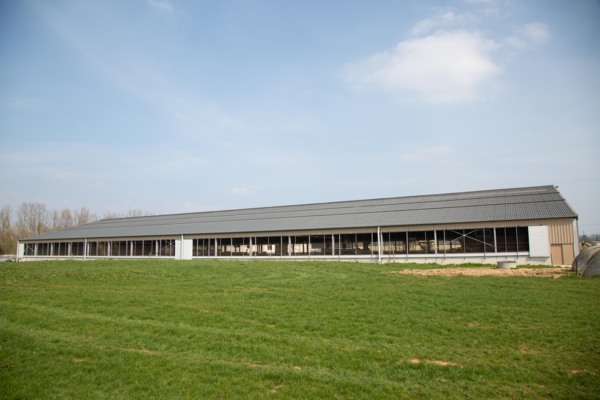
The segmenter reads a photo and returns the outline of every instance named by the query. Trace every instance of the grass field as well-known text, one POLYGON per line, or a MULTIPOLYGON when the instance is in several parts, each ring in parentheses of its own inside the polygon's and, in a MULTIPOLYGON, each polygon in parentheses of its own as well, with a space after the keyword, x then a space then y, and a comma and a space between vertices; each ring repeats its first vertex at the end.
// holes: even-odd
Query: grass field
POLYGON ((0 263, 0 399, 189 399, 328 398, 351 399, 410 398, 476 399, 489 398, 536 398, 591 399, 600 397, 600 279, 507 277, 466 277, 416 276, 385 273, 414 266, 308 262, 144 261, 115 261, 0 263))

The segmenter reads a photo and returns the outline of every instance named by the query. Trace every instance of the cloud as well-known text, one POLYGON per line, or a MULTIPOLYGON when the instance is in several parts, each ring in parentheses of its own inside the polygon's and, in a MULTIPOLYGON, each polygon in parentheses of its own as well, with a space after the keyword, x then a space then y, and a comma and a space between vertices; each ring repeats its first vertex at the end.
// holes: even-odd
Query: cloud
POLYGON ((534 45, 539 45, 543 44, 549 40, 551 36, 550 34, 550 30, 547 24, 537 22, 533 22, 524 25, 514 34, 505 39, 505 43, 514 48, 519 49, 525 49, 534 45))
POLYGON ((438 103, 458 103, 476 100, 480 98, 485 88, 501 73, 501 69, 492 60, 490 54, 499 46, 494 42, 483 38, 478 32, 463 31, 439 32, 422 38, 413 38, 401 42, 394 48, 368 57, 350 64, 346 69, 346 77, 350 83, 356 87, 381 89, 405 96, 416 97, 427 102, 438 103))
POLYGON ((231 188, 230 191, 233 195, 238 196, 248 196, 252 194, 251 190, 245 187, 233 187, 235 188, 231 188))
POLYGON ((535 23, 530 23, 523 26, 522 30, 523 36, 530 40, 533 44, 540 44, 546 42, 550 37, 550 33, 549 28, 546 24, 534 22, 535 23))
POLYGON ((466 15, 456 14, 452 11, 448 11, 444 13, 435 17, 424 19, 420 21, 415 25, 411 31, 411 36, 420 36, 433 30, 439 28, 460 25, 473 18, 472 16, 466 15))
POLYGON ((466 3, 471 4, 480 4, 491 5, 495 5, 497 2, 497 0, 466 0, 466 3))
POLYGON ((163 12, 171 13, 174 11, 174 7, 170 0, 146 0, 149 5, 149 6, 156 10, 163 12))

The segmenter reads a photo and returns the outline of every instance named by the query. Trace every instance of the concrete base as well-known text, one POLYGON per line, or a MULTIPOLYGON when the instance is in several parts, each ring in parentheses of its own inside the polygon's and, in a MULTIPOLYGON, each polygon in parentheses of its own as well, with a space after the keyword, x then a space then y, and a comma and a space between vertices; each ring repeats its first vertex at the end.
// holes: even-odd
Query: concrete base
POLYGON ((517 263, 514 261, 501 261, 497 262, 497 268, 502 269, 512 269, 517 268, 517 263))

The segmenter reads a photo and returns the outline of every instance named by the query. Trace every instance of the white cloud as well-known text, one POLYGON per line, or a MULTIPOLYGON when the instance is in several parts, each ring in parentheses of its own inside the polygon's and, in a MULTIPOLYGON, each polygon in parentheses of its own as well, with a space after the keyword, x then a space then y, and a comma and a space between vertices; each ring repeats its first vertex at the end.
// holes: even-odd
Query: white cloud
POLYGON ((172 3, 168 0, 147 0, 148 4, 153 8, 160 11, 169 13, 173 12, 174 8, 172 3))
POLYGON ((243 187, 235 187, 230 190, 230 191, 233 195, 238 196, 248 196, 252 194, 251 190, 247 188, 243 187))
POLYGON ((524 37, 525 37, 535 44, 540 44, 546 42, 550 37, 550 33, 549 28, 545 23, 540 23, 534 22, 536 23, 530 23, 523 26, 522 30, 524 37))
POLYGON ((534 45, 540 45, 548 41, 551 37, 549 28, 547 24, 537 22, 533 22, 524 25, 514 34, 505 39, 505 43, 514 48, 519 49, 524 49, 534 45))
POLYGON ((482 38, 477 32, 461 31, 437 33, 426 37, 406 40, 401 42, 393 49, 376 54, 348 65, 346 71, 346 76, 350 83, 359 88, 373 88, 386 90, 402 95, 416 97, 427 102, 442 103, 457 103, 476 100, 480 98, 485 88, 502 71, 492 60, 490 55, 497 46, 495 42, 482 38))
POLYGON ((521 38, 517 36, 513 35, 512 35, 508 37, 503 41, 509 46, 518 49, 523 49, 527 47, 527 43, 521 38))
POLYGON ((480 4, 491 5, 495 5, 497 1, 495 0, 466 0, 466 3, 471 4, 480 4))
POLYGON ((420 21, 415 25, 411 31, 411 36, 420 36, 438 28, 446 28, 452 26, 461 25, 474 17, 467 15, 456 14, 451 11, 447 11, 447 12, 431 18, 424 19, 420 21))

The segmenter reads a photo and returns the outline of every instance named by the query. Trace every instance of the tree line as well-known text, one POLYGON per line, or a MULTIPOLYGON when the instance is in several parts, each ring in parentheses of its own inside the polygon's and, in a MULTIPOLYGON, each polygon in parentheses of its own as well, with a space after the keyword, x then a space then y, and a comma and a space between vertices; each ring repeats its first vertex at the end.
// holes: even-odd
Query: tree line
MULTIPOLYGON (((5 205, 0 212, 0 254, 15 254, 18 240, 24 238, 38 235, 47 232, 73 227, 79 225, 96 221, 99 219, 97 214, 86 208, 75 209, 49 210, 45 204, 36 202, 24 202, 18 208, 15 215, 11 206, 5 205)), ((131 209, 124 214, 120 214, 112 212, 107 212, 101 217, 104 219, 153 215, 153 213, 136 209, 131 209)))

